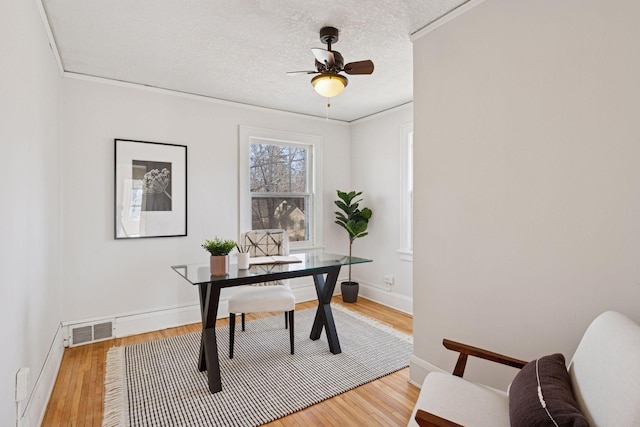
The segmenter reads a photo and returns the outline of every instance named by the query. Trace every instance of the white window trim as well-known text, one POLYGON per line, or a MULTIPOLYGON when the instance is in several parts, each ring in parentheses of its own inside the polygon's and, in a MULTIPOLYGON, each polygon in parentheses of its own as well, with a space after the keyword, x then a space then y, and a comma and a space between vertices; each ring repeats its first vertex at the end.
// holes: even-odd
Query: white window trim
POLYGON ((239 235, 251 229, 252 225, 251 218, 251 196, 249 190, 249 147, 252 139, 259 139, 265 141, 272 141, 277 144, 281 143, 288 144, 306 145, 311 146, 310 179, 310 191, 312 195, 312 209, 310 221, 310 228, 311 240, 304 242, 290 242, 290 251, 295 252, 313 250, 323 246, 323 201, 322 174, 323 170, 322 159, 322 136, 239 125, 239 205, 238 209, 239 217, 239 235))
POLYGON ((412 184, 413 165, 412 164, 413 156, 411 155, 413 151, 413 123, 408 123, 401 126, 401 169, 402 173, 401 198, 400 244, 400 248, 398 252, 400 259, 412 262, 413 257, 412 244, 412 221, 411 202, 409 193, 413 191, 412 184))

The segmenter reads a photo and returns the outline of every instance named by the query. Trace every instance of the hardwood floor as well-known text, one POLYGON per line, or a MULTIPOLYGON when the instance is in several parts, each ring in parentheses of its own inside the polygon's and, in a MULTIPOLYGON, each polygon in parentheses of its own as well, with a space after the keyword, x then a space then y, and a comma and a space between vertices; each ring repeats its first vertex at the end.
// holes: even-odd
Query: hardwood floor
MULTIPOLYGON (((43 426, 100 426, 102 421, 106 353, 112 346, 123 346, 202 330, 201 324, 195 324, 66 349, 55 385, 43 421, 43 426)), ((418 395, 419 389, 408 382, 408 367, 402 370, 270 423, 269 427, 362 426, 406 426, 418 395)), ((401 332, 412 333, 412 317, 360 297, 356 304, 345 304, 348 308, 392 326, 401 332)), ((317 306, 315 301, 296 304, 298 310, 317 306)), ((267 314, 253 314, 246 317, 250 320, 267 314)), ((332 304, 342 304, 340 297, 334 297, 332 304)), ((229 319, 219 319, 217 324, 222 325, 229 319)))

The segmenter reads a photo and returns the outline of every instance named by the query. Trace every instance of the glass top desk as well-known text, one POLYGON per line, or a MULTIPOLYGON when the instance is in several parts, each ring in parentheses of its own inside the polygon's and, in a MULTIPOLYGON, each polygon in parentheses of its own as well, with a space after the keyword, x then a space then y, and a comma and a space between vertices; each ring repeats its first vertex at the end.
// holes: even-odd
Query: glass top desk
POLYGON ((300 253, 290 255, 301 259, 299 263, 253 265, 247 270, 238 270, 236 265, 232 264, 226 276, 211 276, 209 264, 178 265, 170 267, 192 284, 198 286, 202 316, 202 333, 198 367, 200 371, 207 371, 210 392, 215 393, 222 390, 221 378, 215 328, 221 288, 308 276, 313 277, 318 300, 318 305, 310 336, 311 340, 318 340, 324 327, 331 353, 340 354, 341 350, 334 322, 330 304, 341 266, 370 262, 372 260, 328 253, 300 253))

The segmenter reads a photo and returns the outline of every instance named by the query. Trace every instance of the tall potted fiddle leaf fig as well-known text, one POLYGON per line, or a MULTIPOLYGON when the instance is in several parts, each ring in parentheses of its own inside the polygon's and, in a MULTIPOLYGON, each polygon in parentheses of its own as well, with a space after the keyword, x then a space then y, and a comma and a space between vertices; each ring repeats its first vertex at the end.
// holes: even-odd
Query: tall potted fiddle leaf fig
MULTIPOLYGON (((363 198, 358 198, 363 192, 350 191, 349 193, 338 190, 337 193, 339 199, 334 202, 340 210, 335 212, 336 218, 335 223, 339 225, 347 231, 349 239, 349 257, 352 257, 352 249, 354 240, 368 235, 368 223, 372 215, 372 210, 366 207, 359 208, 363 198)), ((348 265, 348 281, 341 283, 342 298, 344 302, 356 302, 359 289, 359 284, 351 280, 351 264, 348 265)))

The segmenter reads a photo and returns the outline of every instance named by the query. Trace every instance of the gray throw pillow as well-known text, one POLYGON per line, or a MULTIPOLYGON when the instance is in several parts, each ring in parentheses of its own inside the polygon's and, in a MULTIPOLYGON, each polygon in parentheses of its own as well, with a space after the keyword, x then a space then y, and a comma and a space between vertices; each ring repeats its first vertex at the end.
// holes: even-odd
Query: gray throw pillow
POLYGON ((556 353, 533 361, 524 366, 514 379, 509 390, 509 411, 511 427, 557 426, 562 427, 590 427, 575 400, 563 354, 556 353))

